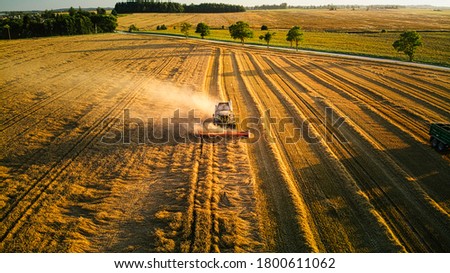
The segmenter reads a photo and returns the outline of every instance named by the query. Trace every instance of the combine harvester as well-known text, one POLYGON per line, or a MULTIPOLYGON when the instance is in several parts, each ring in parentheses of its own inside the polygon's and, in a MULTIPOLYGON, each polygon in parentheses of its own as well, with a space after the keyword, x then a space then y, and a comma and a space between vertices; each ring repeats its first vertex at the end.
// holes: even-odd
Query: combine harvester
POLYGON ((204 124, 203 129, 197 130, 196 135, 202 138, 249 138, 249 131, 238 131, 232 107, 231 100, 226 102, 219 102, 215 107, 215 111, 212 120, 207 120, 204 124))

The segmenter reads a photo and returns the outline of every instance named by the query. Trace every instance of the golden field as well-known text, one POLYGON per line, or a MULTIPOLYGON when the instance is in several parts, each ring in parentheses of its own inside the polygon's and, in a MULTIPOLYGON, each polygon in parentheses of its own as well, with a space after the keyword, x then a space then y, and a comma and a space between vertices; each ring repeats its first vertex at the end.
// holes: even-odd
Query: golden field
POLYGON ((2 235, 1 252, 172 252, 248 252, 271 251, 366 252, 448 252, 450 247, 449 216, 449 158, 429 148, 427 131, 430 122, 450 120, 449 71, 445 70, 346 58, 279 52, 144 35, 107 34, 1 42, 1 151, 0 158, 2 235), (265 137, 252 144, 243 140, 217 143, 201 142, 137 143, 134 133, 129 144, 106 145, 101 140, 115 126, 113 118, 121 118, 127 108, 133 117, 170 117, 174 110, 187 111, 191 105, 200 109, 200 114, 210 116, 215 100, 232 100, 239 117, 263 117, 268 109, 271 117, 280 120, 289 116, 292 120, 282 126, 264 122, 257 126, 265 137), (293 143, 287 143, 297 129, 317 140, 313 143, 303 138, 293 143), (340 117, 346 120, 338 129, 334 122, 340 117), (190 101, 194 95, 202 99, 190 101))

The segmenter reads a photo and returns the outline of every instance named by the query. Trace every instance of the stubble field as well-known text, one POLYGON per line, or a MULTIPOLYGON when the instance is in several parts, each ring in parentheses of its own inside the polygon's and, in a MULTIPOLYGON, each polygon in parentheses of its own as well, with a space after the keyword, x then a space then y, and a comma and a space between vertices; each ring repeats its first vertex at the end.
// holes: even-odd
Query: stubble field
MULTIPOLYGON (((440 154, 429 148, 427 132, 430 122, 450 121, 450 72, 446 69, 307 54, 283 52, 195 41, 136 35, 104 34, 1 42, 0 85, 0 110, 1 252, 279 252, 450 252, 450 160, 448 154, 440 154), (229 141, 213 143, 197 140, 181 142, 174 139, 159 144, 153 135, 140 144, 141 131, 137 120, 170 118, 178 108, 183 116, 194 107, 201 117, 210 117, 217 100, 231 100, 240 120, 250 117, 263 118, 251 128, 263 136, 257 141, 229 141), (129 142, 125 137, 113 144, 103 141, 117 129, 127 112, 133 120, 129 142)), ((155 123, 156 133, 167 134, 162 124, 155 123)))

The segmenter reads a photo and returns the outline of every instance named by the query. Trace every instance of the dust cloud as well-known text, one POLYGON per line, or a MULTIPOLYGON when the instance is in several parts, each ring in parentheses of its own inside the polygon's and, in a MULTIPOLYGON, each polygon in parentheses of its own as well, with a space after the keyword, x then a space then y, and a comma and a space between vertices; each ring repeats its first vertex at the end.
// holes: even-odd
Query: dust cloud
POLYGON ((173 117, 176 110, 179 110, 180 116, 187 116, 190 111, 195 110, 195 116, 203 119, 211 117, 214 111, 214 107, 217 101, 208 97, 205 93, 194 89, 188 86, 178 86, 168 82, 157 81, 155 80, 146 86, 143 91, 149 103, 156 106, 155 109, 149 109, 149 113, 157 109, 157 115, 163 117, 173 117))
POLYGON ((150 119, 154 121, 153 126, 153 130, 160 131, 164 120, 171 120, 170 128, 180 126, 183 134, 188 132, 195 133, 203 129, 206 123, 208 127, 213 126, 210 122, 218 99, 211 98, 206 94, 189 86, 181 86, 168 82, 152 80, 140 87, 138 98, 129 108, 129 112, 130 118, 137 118, 145 122, 150 119))

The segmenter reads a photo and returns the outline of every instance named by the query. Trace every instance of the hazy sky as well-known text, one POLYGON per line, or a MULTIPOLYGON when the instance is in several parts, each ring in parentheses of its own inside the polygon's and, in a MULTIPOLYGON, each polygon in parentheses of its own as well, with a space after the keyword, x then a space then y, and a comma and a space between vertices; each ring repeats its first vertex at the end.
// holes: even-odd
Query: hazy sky
MULTIPOLYGON (((450 0, 430 0, 426 1, 420 0, 278 0, 248 0, 244 1, 234 0, 172 0, 172 2, 187 3, 208 3, 213 2, 245 5, 246 6, 250 6, 266 4, 277 4, 285 2, 291 5, 307 5, 346 4, 357 4, 361 5, 382 4, 411 5, 422 5, 424 4, 438 6, 450 6, 450 0)), ((13 10, 39 10, 63 8, 72 6, 75 7, 113 7, 116 2, 120 2, 120 0, 37 0, 0 0, 0 10, 6 11, 13 10)))

